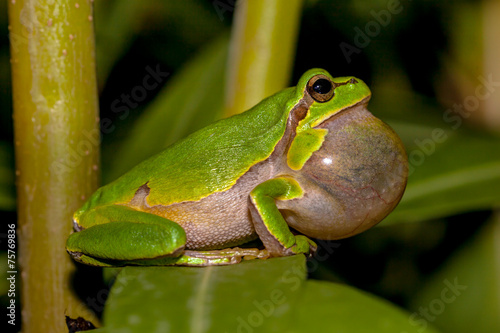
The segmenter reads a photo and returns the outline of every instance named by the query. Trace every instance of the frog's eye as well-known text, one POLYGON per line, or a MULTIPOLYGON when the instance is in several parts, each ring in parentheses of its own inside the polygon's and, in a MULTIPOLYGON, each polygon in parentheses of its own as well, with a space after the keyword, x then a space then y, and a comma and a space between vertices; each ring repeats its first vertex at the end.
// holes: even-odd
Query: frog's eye
POLYGON ((324 75, 320 74, 315 76, 310 79, 307 85, 307 90, 311 97, 316 101, 321 103, 329 101, 334 95, 334 85, 330 79, 324 75))

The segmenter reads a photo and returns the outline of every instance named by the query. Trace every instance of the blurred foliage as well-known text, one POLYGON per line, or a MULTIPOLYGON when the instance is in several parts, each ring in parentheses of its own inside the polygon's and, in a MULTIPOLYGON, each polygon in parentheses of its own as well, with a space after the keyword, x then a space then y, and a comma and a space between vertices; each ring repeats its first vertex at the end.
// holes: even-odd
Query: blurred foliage
POLYGON ((215 42, 208 49, 200 51, 199 55, 187 64, 184 69, 169 81, 150 105, 144 115, 136 121, 128 136, 123 142, 117 153, 116 163, 112 163, 109 179, 116 178, 146 158, 159 152, 169 145, 191 132, 201 128, 219 118, 222 112, 223 102, 223 82, 227 57, 228 36, 224 36, 215 42), (186 98, 186 92, 190 92, 190 98, 186 98))
POLYGON ((499 321, 500 305, 498 298, 500 291, 499 281, 498 244, 500 237, 500 227, 497 214, 496 221, 492 219, 488 221, 487 225, 476 235, 462 244, 458 251, 447 263, 442 266, 412 301, 411 306, 415 312, 421 313, 429 308, 429 320, 446 332, 497 332, 500 327, 499 321), (445 288, 450 290, 444 293, 445 288), (479 320, 470 320, 475 317, 479 320))
POLYGON ((258 261, 250 261, 235 265, 197 269, 181 267, 175 269, 126 267, 118 276, 110 296, 104 317, 105 327, 95 332, 119 332, 126 329, 132 332, 225 332, 251 332, 255 329, 260 332, 305 332, 324 331, 327 327, 329 332, 436 332, 431 329, 425 330, 412 326, 404 312, 382 300, 345 285, 306 280, 305 261, 304 255, 258 261), (141 306, 136 305, 145 299, 149 300, 141 306))
MULTIPOLYGON (((408 310, 407 323, 416 328, 434 324, 443 332, 500 332, 500 263, 498 256, 500 219, 494 211, 500 201, 500 131, 487 121, 486 113, 500 113, 483 102, 465 117, 455 114, 455 105, 463 105, 469 96, 475 96, 480 76, 487 78, 491 72, 483 72, 486 48, 482 44, 482 1, 383 1, 355 0, 351 1, 309 0, 304 7, 291 86, 310 67, 323 67, 335 76, 352 75, 360 77, 370 85, 373 95, 369 106, 372 113, 390 124, 403 139, 412 164, 412 171, 406 192, 399 207, 380 226, 353 238, 334 243, 339 247, 308 274, 310 278, 344 283, 377 295, 408 310), (447 281, 452 283, 456 280, 466 287, 452 302, 442 300, 447 281), (389 3, 399 3, 393 13, 389 12, 389 3), (421 308, 428 308, 431 317, 420 314, 421 308)), ((230 1, 222 1, 226 6, 216 8, 217 1, 205 0, 175 1, 95 1, 101 119, 110 119, 102 134, 103 156, 103 178, 107 183, 140 161, 221 116, 226 43, 233 12, 230 1), (126 101, 142 83, 148 67, 154 69, 158 67, 169 75, 143 97, 126 101)), ((0 206, 3 221, 12 222, 13 196, 13 155, 8 47, 6 15, 0 13, 0 27, 4 33, 0 39, 0 141, 0 206)), ((306 304, 320 308, 330 300, 340 306, 347 299, 333 296, 342 294, 356 305, 359 291, 335 284, 331 292, 319 289, 306 304)), ((365 296, 360 296, 359 305, 365 304, 365 296)))

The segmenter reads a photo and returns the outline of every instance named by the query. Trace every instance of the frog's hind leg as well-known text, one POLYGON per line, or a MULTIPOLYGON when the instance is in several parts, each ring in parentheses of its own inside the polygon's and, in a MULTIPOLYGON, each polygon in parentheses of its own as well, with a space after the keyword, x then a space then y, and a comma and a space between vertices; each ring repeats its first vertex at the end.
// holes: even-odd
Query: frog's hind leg
POLYGON ((172 257, 167 257, 149 260, 138 260, 126 262, 123 262, 122 265, 161 266, 173 265, 178 266, 196 266, 200 267, 207 266, 215 266, 236 264, 244 260, 261 259, 265 259, 269 257, 268 251, 255 248, 231 248, 219 250, 209 250, 203 251, 185 250, 182 255, 174 258, 172 257))
POLYGON ((76 261, 97 266, 119 266, 136 261, 147 261, 158 258, 167 259, 174 259, 182 255, 186 242, 186 234, 182 227, 176 223, 160 216, 132 209, 125 206, 114 205, 100 208, 88 216, 85 225, 90 226, 82 230, 78 224, 75 229, 80 231, 71 234, 66 243, 66 249, 76 261))
POLYGON ((265 259, 269 257, 268 251, 264 249, 262 250, 255 248, 231 248, 219 250, 199 251, 194 251, 186 250, 176 265, 197 266, 228 265, 238 263, 243 260, 261 259, 265 259))
POLYGON ((82 254, 78 260, 87 264, 97 266, 124 266, 128 265, 141 266, 196 266, 196 267, 229 265, 239 263, 243 260, 262 259, 268 258, 269 254, 267 250, 261 250, 254 248, 228 248, 230 249, 217 250, 201 251, 185 250, 182 255, 174 257, 170 256, 155 259, 135 260, 110 260, 93 258, 82 254))

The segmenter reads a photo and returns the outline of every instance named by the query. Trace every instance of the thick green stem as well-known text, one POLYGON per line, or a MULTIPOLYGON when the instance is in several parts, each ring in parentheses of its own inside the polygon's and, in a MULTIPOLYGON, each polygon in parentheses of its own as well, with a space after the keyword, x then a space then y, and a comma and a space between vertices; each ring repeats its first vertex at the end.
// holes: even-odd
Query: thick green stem
POLYGON ((241 0, 237 2, 231 39, 230 54, 226 82, 226 105, 225 116, 230 116, 242 112, 251 107, 264 98, 280 90, 287 85, 291 74, 303 0, 241 0))
POLYGON ((97 187, 99 160, 98 102, 96 85, 92 1, 10 0, 9 13, 13 91, 18 207, 18 231, 21 278, 22 332, 65 332, 65 315, 73 317, 81 316, 93 320, 92 315, 71 291, 70 280, 75 267, 65 250, 65 241, 72 228, 71 215, 97 187))

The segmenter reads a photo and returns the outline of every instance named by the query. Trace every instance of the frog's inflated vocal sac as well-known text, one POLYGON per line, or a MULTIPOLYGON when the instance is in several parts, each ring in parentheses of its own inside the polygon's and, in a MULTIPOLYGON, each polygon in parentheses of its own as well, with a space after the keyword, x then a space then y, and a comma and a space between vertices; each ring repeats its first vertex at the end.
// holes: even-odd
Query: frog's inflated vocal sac
POLYGON ((142 163, 112 183, 101 188, 73 215, 74 229, 67 242, 67 250, 75 260, 91 265, 106 266, 135 265, 181 265, 200 266, 232 264, 244 259, 286 256, 301 253, 308 255, 314 253, 317 245, 307 237, 328 240, 340 239, 360 233, 375 225, 394 209, 403 194, 408 172, 407 157, 401 141, 391 128, 375 117, 366 109, 371 93, 365 82, 353 77, 333 78, 326 70, 312 69, 303 74, 296 87, 286 89, 264 100, 246 112, 214 123, 196 132, 142 163), (258 238, 266 249, 236 247, 258 238))

